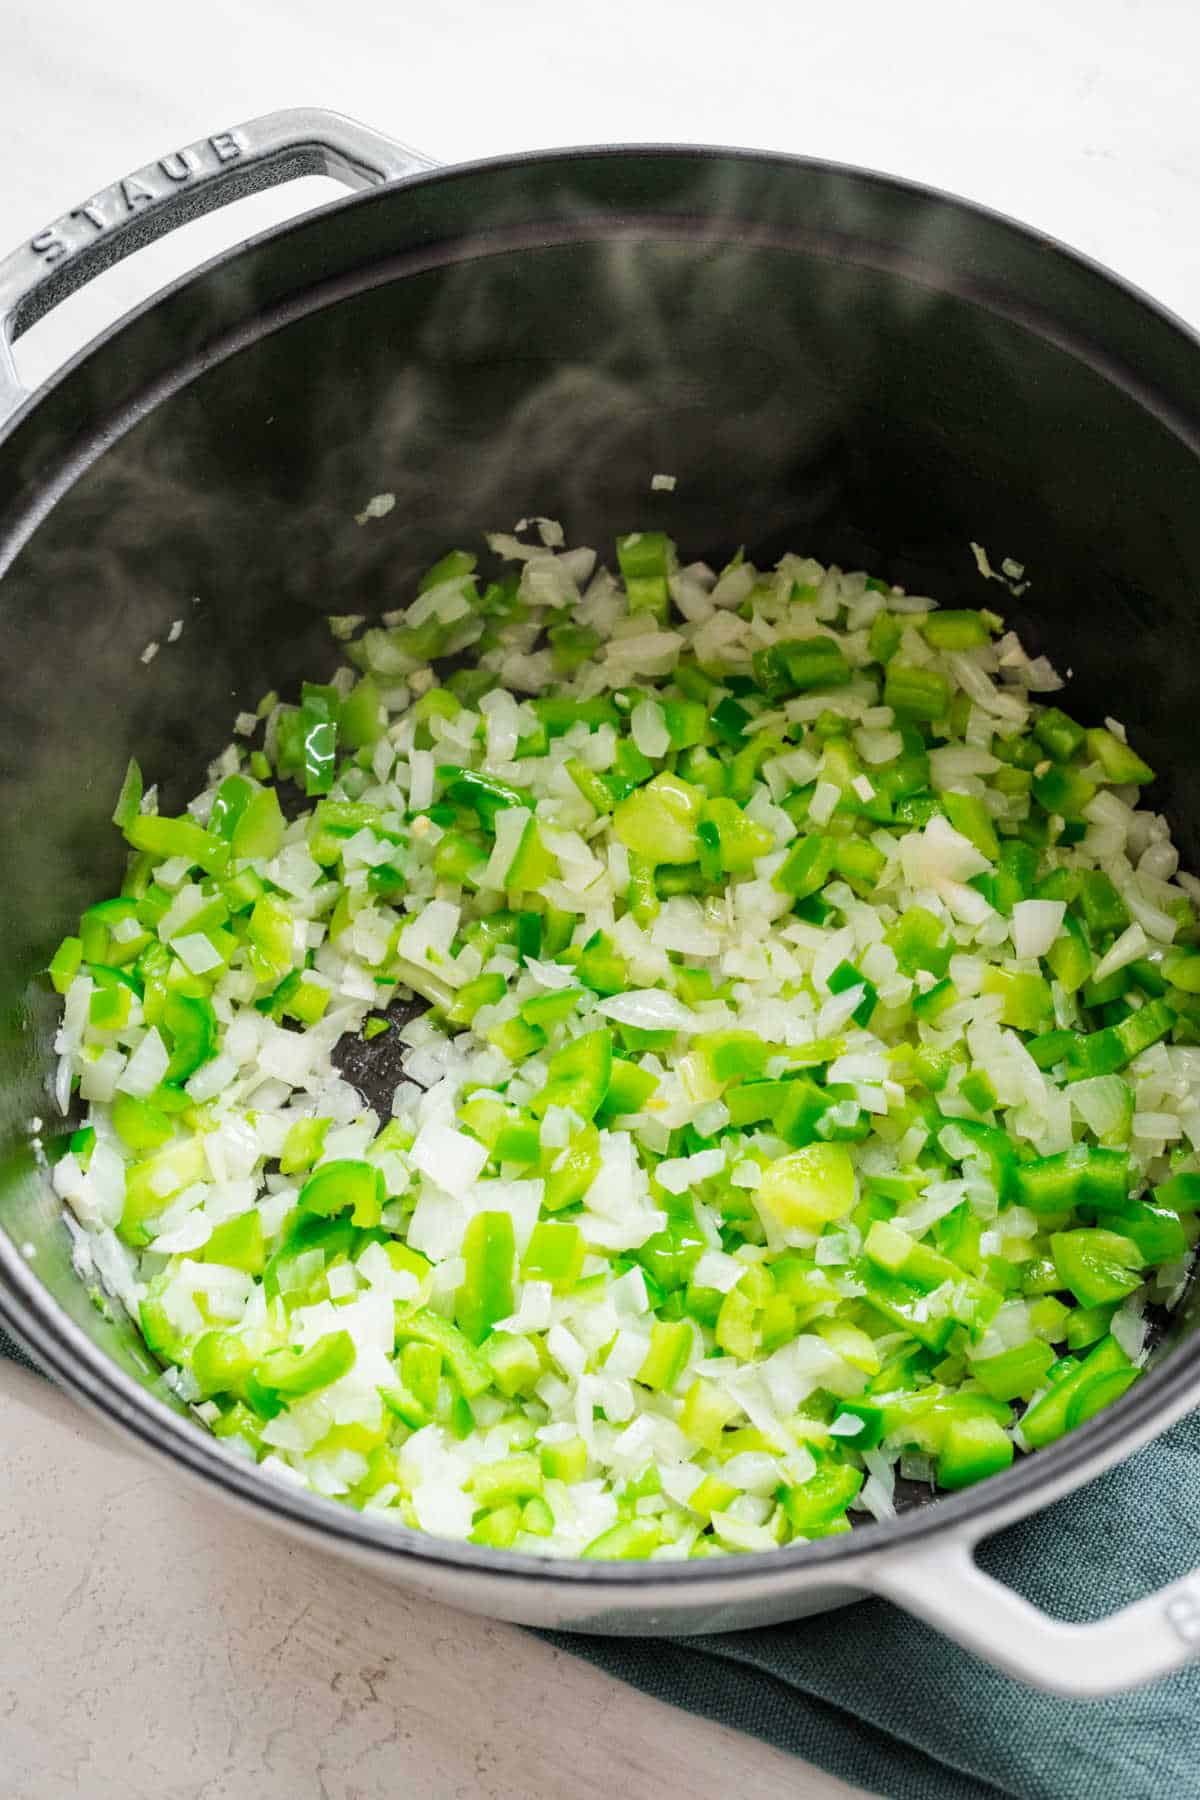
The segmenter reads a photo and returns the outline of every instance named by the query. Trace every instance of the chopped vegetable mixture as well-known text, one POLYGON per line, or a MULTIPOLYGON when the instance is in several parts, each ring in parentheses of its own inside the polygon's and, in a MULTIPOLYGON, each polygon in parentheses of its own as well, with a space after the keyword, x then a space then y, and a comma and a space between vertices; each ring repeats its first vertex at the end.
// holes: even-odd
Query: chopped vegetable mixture
POLYGON ((1151 1310, 1181 1298, 1200 1209, 1200 883, 1181 873, 1165 820, 1138 804, 1152 773, 1116 722, 1084 724, 1047 697, 1063 684, 987 611, 955 610, 793 554, 773 568, 681 566, 667 537, 648 530, 617 541, 615 575, 541 519, 537 539, 493 536, 499 579, 456 550, 428 572, 403 616, 332 621, 353 667, 247 716, 184 816, 164 817, 132 764, 114 816, 131 849, 121 894, 90 907, 49 965, 63 1005, 56 1098, 85 1114, 52 1170, 85 1268, 122 1299, 179 1396, 226 1445, 282 1479, 430 1533, 551 1555, 670 1559, 766 1549, 849 1530, 851 1517, 891 1515, 897 1476, 956 1490, 1069 1432, 1138 1380, 1151 1310), (338 1072, 345 1036, 398 1043, 404 1070, 383 1116, 338 1072))

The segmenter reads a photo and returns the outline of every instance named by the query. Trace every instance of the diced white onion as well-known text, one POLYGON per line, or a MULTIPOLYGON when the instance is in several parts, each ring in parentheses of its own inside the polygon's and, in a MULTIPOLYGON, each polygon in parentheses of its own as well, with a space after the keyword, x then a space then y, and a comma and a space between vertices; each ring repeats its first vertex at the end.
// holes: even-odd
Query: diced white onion
MULTIPOLYGON (((816 1475, 822 1444, 865 1475, 856 1511, 892 1516, 896 1474, 930 1483, 938 1460, 892 1436, 873 1450, 855 1414, 841 1410, 913 1339, 872 1311, 866 1270, 896 1247, 958 1256, 937 1226, 960 1212, 1016 1282, 1049 1256, 1051 1231, 1105 1220, 1085 1203, 1066 1224, 1015 1202, 991 1137, 1005 1131, 1018 1165, 1093 1142, 1120 1151, 1134 1199, 1200 1162, 1200 1049, 1167 1032, 1118 1073, 1077 1081, 1073 1057, 1041 1070, 1037 1036, 1096 1027, 1087 991, 1067 991, 1052 964, 1066 902, 1028 899, 1000 911, 984 893, 991 859, 940 810, 921 828, 850 817, 886 792, 908 732, 870 652, 877 621, 900 636, 898 659, 948 681, 957 703, 927 734, 931 792, 981 805, 1004 843, 1036 836, 1039 802, 1006 778, 1026 758, 1033 695, 1061 685, 1011 632, 966 653, 931 645, 921 625, 935 603, 785 555, 772 570, 738 557, 721 573, 668 552, 669 623, 630 608, 621 580, 539 515, 492 536, 492 550, 515 565, 512 592, 492 588, 487 620, 475 606, 474 558, 457 554, 410 598, 371 624, 352 614, 332 622, 335 639, 356 641, 331 690, 346 702, 365 674, 375 741, 338 767, 328 800, 261 823, 263 848, 214 873, 185 854, 152 861, 155 889, 101 914, 109 950, 88 952, 66 989, 51 1076, 67 1128, 88 1127, 49 1171, 83 1277, 183 1346, 155 1385, 214 1426, 229 1404, 202 1398, 190 1351, 213 1331, 231 1334, 255 1363, 344 1333, 354 1350, 338 1378, 228 1441, 275 1478, 464 1541, 493 1509, 483 1471, 530 1458, 517 1551, 576 1556, 621 1519, 649 1526, 656 1560, 772 1549, 789 1536, 780 1490, 816 1475), (750 714, 745 741, 772 751, 715 800, 705 770, 734 753, 722 740, 674 772, 669 681, 699 667, 750 714), (467 1281, 486 1224, 502 1299, 474 1351, 488 1385, 447 1349, 431 1424, 404 1346, 470 1326, 467 1281), (777 695, 755 685, 778 644, 840 644, 849 677, 833 689, 777 695), (663 1310, 655 1241, 678 1231, 691 1289, 725 1309, 716 1330, 663 1310), (815 894, 796 900, 790 883, 800 837, 823 833, 837 859, 815 894), (757 1309, 764 1272, 796 1296, 762 1313, 763 1341, 731 1349, 739 1294, 757 1309), (189 1035, 175 993, 208 996, 216 1039, 181 1079, 189 1035), (919 967, 904 951, 905 913, 934 916, 944 956, 919 967), (628 750, 666 769, 657 779, 665 810, 622 792, 628 750), (696 1440, 695 1385, 725 1404, 726 1446, 696 1440), (446 766, 471 770, 480 800, 470 810, 438 806, 446 766), (852 1204, 863 1193, 892 1195, 895 1214, 872 1240, 852 1204), (461 657, 480 687, 414 712, 461 657), (336 1198, 322 1179, 339 1164, 355 1201, 306 1242, 336 1198), (549 1449, 582 1440, 586 1463, 569 1481, 552 1474, 549 1449), (642 1378, 653 1348, 671 1349, 671 1381, 661 1392, 642 1378), (130 967, 132 993, 88 972, 93 957, 130 967), (582 654, 564 680, 559 630, 579 626, 582 654), (245 1228, 245 1255, 211 1249, 214 1232, 245 1228), (711 1476, 734 1496, 712 1513, 696 1498, 711 1476), (736 861, 737 818, 762 829, 745 861, 736 861), (724 866, 709 880, 709 822, 720 822, 724 866), (620 1084, 640 1070, 647 1095, 625 1113, 620 1084), (949 1005, 913 1008, 948 973, 949 1005), (877 852, 865 883, 847 851, 877 852)), ((1037 878, 1099 869, 1116 886, 1131 918, 1090 976, 1102 983, 1176 940, 1191 947, 1184 901, 1200 902, 1164 820, 1094 759, 1082 831, 1050 831, 1037 878)), ((953 1324, 954 1365, 966 1368, 1029 1341, 1044 1304, 1008 1297, 995 1311, 979 1302, 975 1265, 926 1291, 912 1285, 912 1321, 953 1324)), ((241 773, 262 717, 267 759, 296 720, 290 697, 242 714, 185 811, 215 834, 220 784, 241 773)), ((1140 1364, 1147 1357, 1149 1307, 1178 1304, 1191 1258, 1138 1271, 1143 1285, 1116 1310, 1110 1329, 1140 1364)), ((377 495, 358 517, 383 518, 396 496, 377 495)), ((1020 587, 1020 566, 981 571, 1020 587)))
POLYGON ((435 1120, 431 1120, 421 1127, 410 1153, 412 1164, 447 1193, 458 1197, 467 1192, 479 1177, 487 1160, 487 1146, 435 1120))
POLYGON ((596 1009, 599 1014, 623 1025, 646 1031, 691 1031, 696 1027, 694 1014, 671 994, 661 989, 631 991, 602 1000, 596 1009))
POLYGON ((1011 919, 1011 934, 1015 954, 1022 960, 1039 958, 1047 954, 1058 936, 1066 910, 1064 901, 1020 900, 1013 905, 1011 919))
POLYGON ((1146 954, 1150 941, 1141 925, 1134 921, 1116 939, 1094 968, 1091 979, 1098 984, 1146 954))
POLYGON ((137 1048, 130 1057, 117 1081, 117 1090, 143 1099, 149 1096, 165 1079, 169 1063, 169 1054, 157 1029, 151 1026, 146 1032, 137 1048))

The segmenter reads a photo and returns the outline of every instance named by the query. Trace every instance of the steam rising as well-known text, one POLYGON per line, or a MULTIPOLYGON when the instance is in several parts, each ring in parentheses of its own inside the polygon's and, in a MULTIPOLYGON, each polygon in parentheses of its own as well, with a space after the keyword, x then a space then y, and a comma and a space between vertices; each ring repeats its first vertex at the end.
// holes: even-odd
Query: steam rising
MULTIPOLYGON (((152 311, 65 385, 59 427, 5 450, 31 504, 55 461, 121 396, 135 393, 140 366, 168 369, 194 353, 212 365, 107 444, 49 512, 0 583, 0 638, 10 679, 0 757, 8 859, 1 926, 9 1009, 88 898, 111 885, 121 854, 107 819, 129 753, 163 782, 165 808, 182 802, 241 709, 332 662, 322 616, 401 606, 416 574, 446 548, 533 513, 563 518, 573 539, 607 551, 615 531, 645 524, 667 529, 688 555, 721 558, 744 541, 761 560, 791 544, 974 604, 980 597, 968 541, 1003 544, 1038 568, 1037 615, 1013 621, 1075 668, 1083 697, 1143 725, 1146 694, 1161 694, 1147 745, 1190 716, 1198 631, 1189 597, 1197 506, 1160 528, 1168 455, 1159 430, 1078 358, 1062 355, 1035 304, 1040 250, 1019 234, 889 183, 733 156, 696 159, 663 155, 586 158, 437 176, 395 196, 375 195, 300 229, 298 257, 259 249, 152 311), (1111 629, 1076 646, 1051 629, 1056 605, 1102 613, 1111 629), (228 359, 242 324, 300 283, 304 295, 265 319, 271 330, 228 359), (1180 653, 1165 669, 1152 635, 1165 605, 1176 607, 1180 653), (366 494, 395 492, 396 510, 364 531, 353 522, 366 494), (144 667, 139 653, 187 609, 188 631, 144 667), (647 492, 657 469, 678 476, 676 492, 647 492), (1117 671, 1104 654, 1114 632, 1129 646, 1117 671), (1118 428, 1141 432, 1142 455, 1127 456, 1118 428), (397 257, 397 222, 417 251, 397 257)), ((1184 854, 1196 857, 1180 807, 1184 854)), ((8 518, 21 533, 21 495, 8 518)))

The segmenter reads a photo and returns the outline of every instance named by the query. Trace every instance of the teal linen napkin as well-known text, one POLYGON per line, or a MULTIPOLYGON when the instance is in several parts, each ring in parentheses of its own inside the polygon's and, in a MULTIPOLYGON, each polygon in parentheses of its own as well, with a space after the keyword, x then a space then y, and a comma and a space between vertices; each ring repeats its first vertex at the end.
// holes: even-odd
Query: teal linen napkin
MULTIPOLYGON (((891 1800, 1184 1800, 1200 1794, 1200 1664, 1134 1694, 1097 1702, 1066 1701, 1027 1690, 885 1602, 871 1601, 792 1624, 681 1640, 637 1640, 543 1633, 549 1641, 662 1700, 747 1732, 891 1800)), ((1083 1490, 990 1541, 980 1558, 986 1568, 1046 1610, 1076 1621, 1097 1618, 1184 1574, 1200 1560, 1200 1420, 1197 1413, 1083 1490)), ((0 1332, 0 1352, 29 1366, 24 1353, 0 1332)))
MULTIPOLYGON (((847 1609, 769 1628, 669 1642, 556 1636, 555 1642, 651 1694, 749 1732, 891 1800, 1175 1800, 1200 1795, 1200 1664, 1135 1693, 1097 1702, 1063 1700, 1027 1689, 886 1602, 866 1601, 847 1609)), ((1200 1414, 1193 1415, 1082 1490, 990 1540, 979 1555, 982 1567, 1052 1614, 1075 1621, 1094 1620, 1181 1576, 1200 1563, 1200 1414)))

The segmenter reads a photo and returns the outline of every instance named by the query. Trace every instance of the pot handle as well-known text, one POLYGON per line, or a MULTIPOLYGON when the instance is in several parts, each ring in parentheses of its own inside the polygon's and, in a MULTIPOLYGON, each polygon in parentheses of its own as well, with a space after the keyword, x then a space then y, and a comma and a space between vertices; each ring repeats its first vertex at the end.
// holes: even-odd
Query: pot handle
POLYGON ((307 175, 328 175, 355 189, 397 180, 437 166, 433 160, 341 114, 317 109, 290 109, 270 113, 175 150, 105 188, 48 225, 0 263, 0 426, 28 396, 17 376, 9 346, 35 322, 109 266, 188 221, 253 192, 307 175))
POLYGON ((994 1527, 938 1532, 933 1541, 881 1557, 865 1578, 870 1591, 903 1607, 980 1657, 1030 1685, 1068 1698, 1087 1699, 1129 1690, 1171 1673, 1200 1653, 1200 1578, 1188 1576, 1093 1623, 1072 1623, 1052 1617, 979 1568, 974 1555, 977 1545, 994 1527))

